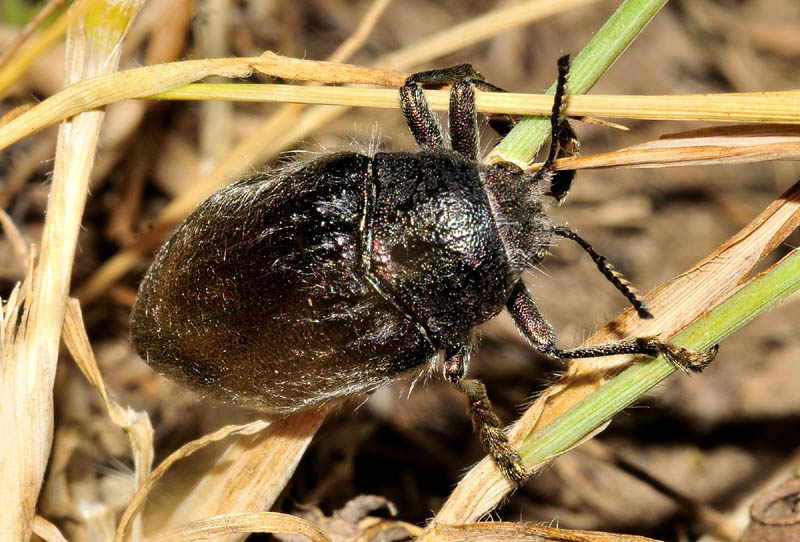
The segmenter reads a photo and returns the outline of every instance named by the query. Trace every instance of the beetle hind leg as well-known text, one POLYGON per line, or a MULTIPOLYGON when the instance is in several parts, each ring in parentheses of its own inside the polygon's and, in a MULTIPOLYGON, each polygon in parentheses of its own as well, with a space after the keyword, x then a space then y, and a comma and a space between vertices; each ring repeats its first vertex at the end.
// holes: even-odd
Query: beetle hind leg
POLYGON ((478 433, 484 450, 489 454, 503 475, 515 485, 519 486, 529 477, 530 473, 524 466, 518 451, 510 444, 504 431, 502 422, 493 411, 483 383, 475 379, 463 379, 469 360, 469 346, 465 346, 455 349, 448 349, 444 367, 445 377, 450 380, 454 387, 466 395, 474 430, 478 433))
POLYGON ((441 128, 425 98, 421 86, 409 78, 405 85, 400 88, 400 95, 401 107, 409 127, 418 145, 431 150, 444 148, 444 140, 441 128))

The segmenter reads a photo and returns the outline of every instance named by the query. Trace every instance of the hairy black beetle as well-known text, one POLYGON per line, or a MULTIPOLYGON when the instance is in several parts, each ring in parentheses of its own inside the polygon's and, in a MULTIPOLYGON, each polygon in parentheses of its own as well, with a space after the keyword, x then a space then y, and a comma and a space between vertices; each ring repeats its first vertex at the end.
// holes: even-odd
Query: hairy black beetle
POLYGON ((712 360, 715 350, 692 352, 650 337, 626 339, 604 345, 558 350, 554 330, 539 311, 519 276, 545 257, 553 235, 574 239, 590 254, 606 277, 628 298, 642 317, 651 317, 640 296, 599 254, 569 229, 554 225, 543 210, 544 189, 559 200, 567 193, 572 175, 555 175, 550 167, 555 157, 577 143, 561 109, 569 64, 566 56, 559 61, 559 80, 552 115, 553 139, 545 166, 532 174, 511 163, 479 164, 475 88, 499 92, 468 65, 416 74, 400 89, 401 105, 412 133, 422 149, 417 153, 330 154, 296 167, 243 179, 206 199, 182 224, 157 254, 141 285, 132 313, 131 334, 140 355, 160 372, 203 394, 277 414, 313 408, 368 392, 401 376, 426 372, 444 354, 443 374, 468 396, 473 419, 484 446, 507 477, 518 484, 528 475, 516 451, 509 445, 480 382, 465 379, 473 328, 507 307, 525 338, 539 351, 558 358, 592 357, 625 353, 666 354, 683 368, 700 369, 712 360), (452 84, 449 121, 452 149, 445 148, 443 134, 423 95, 420 85, 441 86, 452 84))

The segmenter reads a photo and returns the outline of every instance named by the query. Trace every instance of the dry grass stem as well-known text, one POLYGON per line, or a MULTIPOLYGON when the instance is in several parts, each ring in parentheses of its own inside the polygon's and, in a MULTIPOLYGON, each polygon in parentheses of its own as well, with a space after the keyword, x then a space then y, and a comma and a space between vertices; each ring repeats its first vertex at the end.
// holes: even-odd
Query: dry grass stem
MULTIPOLYGON (((640 320, 634 311, 628 310, 593 335, 583 344, 597 344, 627 336, 658 336, 669 339, 702 314, 715 306, 739 286, 762 259, 779 245, 800 223, 800 182, 777 199, 755 219, 711 254, 674 279, 658 287, 646 296, 647 304, 658 317, 653 320, 640 320)), ((587 397, 632 361, 630 356, 615 356, 606 358, 594 358, 572 363, 564 376, 542 393, 510 430, 508 439, 516 445, 587 397)), ((460 524, 476 520, 491 510, 513 489, 488 458, 483 458, 462 480, 434 519, 431 525, 460 524)))
MULTIPOLYGON (((713 130, 694 131, 682 135, 674 134, 652 141, 612 152, 557 160, 554 165, 555 169, 642 168, 710 165, 800 159, 800 127, 793 125, 739 125, 713 130)), ((530 169, 538 169, 542 164, 533 164, 530 169)))
MULTIPOLYGON (((246 77, 254 70, 278 77, 334 83, 350 82, 400 86, 406 77, 403 73, 316 61, 289 59, 266 52, 261 58, 219 59, 177 62, 134 69, 85 82, 66 89, 5 124, 0 131, 0 149, 43 128, 76 114, 121 100, 136 98, 197 100, 222 100, 334 105, 352 107, 398 108, 397 90, 348 87, 317 87, 264 84, 207 84, 183 85, 209 76, 246 77)), ((571 96, 565 111, 566 115, 667 120, 699 120, 741 122, 800 122, 800 90, 782 92, 671 96, 623 96, 581 95, 571 96)), ((512 93, 477 93, 476 104, 478 112, 523 115, 545 115, 552 109, 552 96, 512 93)), ((428 89, 424 94, 433 109, 446 112, 449 102, 449 91, 428 89)))
MULTIPOLYGON (((637 96, 574 95, 569 98, 564 114, 576 117, 586 116, 666 120, 749 121, 757 122, 800 122, 799 90, 755 94, 739 93, 707 95, 637 96)), ((354 107, 399 108, 396 90, 347 87, 303 87, 292 85, 251 84, 194 84, 146 97, 155 99, 222 100, 336 105, 354 107)), ((482 113, 525 115, 547 115, 552 108, 552 97, 544 94, 500 93, 483 92, 476 95, 476 109, 482 113)), ((426 90, 425 97, 434 110, 447 111, 449 102, 449 90, 426 90)))
POLYGON ((0 131, 0 150, 44 127, 83 112, 96 109, 117 101, 144 97, 184 85, 211 76, 220 76, 228 78, 246 78, 256 71, 271 76, 294 80, 320 81, 330 83, 365 83, 397 86, 405 79, 404 74, 335 63, 286 58, 267 51, 258 57, 196 60, 154 65, 91 78, 77 82, 60 92, 48 98, 29 111, 5 124, 0 131))

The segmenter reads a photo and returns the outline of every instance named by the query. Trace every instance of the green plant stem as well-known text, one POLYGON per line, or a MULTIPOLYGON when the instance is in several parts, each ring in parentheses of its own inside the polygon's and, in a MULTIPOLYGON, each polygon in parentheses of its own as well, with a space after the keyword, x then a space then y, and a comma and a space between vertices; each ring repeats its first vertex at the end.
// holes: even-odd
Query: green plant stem
MULTIPOLYGON (((519 448, 526 465, 536 465, 549 460, 572 447, 586 435, 606 422, 676 370, 672 363, 662 356, 638 362, 546 426, 533 434, 519 448)), ((800 250, 795 250, 768 271, 753 279, 727 299, 672 339, 674 343, 693 349, 703 349, 717 343, 781 301, 800 288, 800 250)))
MULTIPOLYGON (((667 0, 626 0, 575 58, 571 67, 567 94, 583 94, 589 91, 599 78, 603 75, 663 6, 667 0)), ((521 166, 531 161, 550 134, 550 125, 548 117, 534 116, 522 119, 494 150, 490 155, 490 159, 499 159, 513 162, 521 166)), ((555 91, 555 82, 547 92, 552 95, 555 91)))

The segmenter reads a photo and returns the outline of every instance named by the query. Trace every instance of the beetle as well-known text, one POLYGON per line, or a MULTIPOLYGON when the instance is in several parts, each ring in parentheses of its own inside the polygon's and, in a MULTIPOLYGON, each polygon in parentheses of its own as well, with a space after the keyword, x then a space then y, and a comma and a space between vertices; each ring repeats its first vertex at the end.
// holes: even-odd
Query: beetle
POLYGON ((574 240, 589 253, 603 274, 626 296, 642 318, 653 317, 635 289, 583 239, 564 226, 555 225, 545 212, 544 196, 565 197, 572 174, 554 174, 552 162, 577 144, 573 132, 561 112, 569 67, 568 57, 561 58, 553 108, 551 149, 543 168, 531 173, 510 162, 479 164, 475 90, 499 91, 468 65, 413 74, 400 89, 401 106, 410 129, 421 149, 417 152, 333 153, 273 173, 261 173, 238 181, 212 195, 188 216, 157 254, 141 285, 132 311, 131 336, 139 354, 158 371, 203 394, 277 415, 317 408, 370 392, 403 376, 419 376, 443 358, 442 375, 467 395, 473 422, 485 448, 506 477, 518 485, 529 475, 516 451, 510 445, 479 381, 465 379, 474 328, 506 308, 529 345, 546 355, 564 359, 630 354, 665 354, 680 367, 699 370, 712 360, 716 350, 690 351, 652 337, 635 337, 595 346, 559 350, 553 328, 540 313, 520 276, 546 256, 554 235, 574 240), (422 86, 438 87, 450 85, 449 125, 451 148, 445 147, 443 133, 423 95, 422 86))

